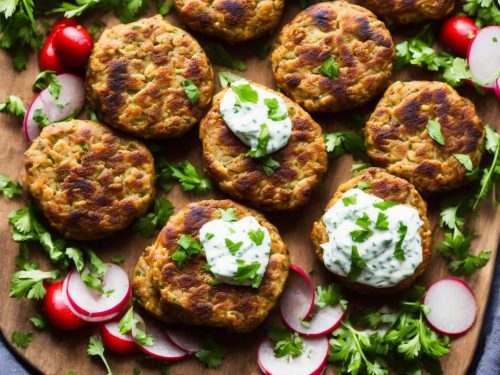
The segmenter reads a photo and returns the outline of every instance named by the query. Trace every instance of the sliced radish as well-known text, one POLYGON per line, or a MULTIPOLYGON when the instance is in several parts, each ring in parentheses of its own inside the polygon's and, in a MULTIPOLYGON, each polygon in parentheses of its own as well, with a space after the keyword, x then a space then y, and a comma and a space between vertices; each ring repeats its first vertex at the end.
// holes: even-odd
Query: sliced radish
POLYGON ((200 335, 195 335, 188 331, 175 328, 169 328, 165 330, 165 333, 172 343, 181 349, 191 354, 197 353, 203 349, 203 343, 202 339, 200 335))
POLYGON ((120 333, 119 328, 119 321, 112 321, 114 322, 109 322, 101 326, 101 334, 105 347, 114 352, 118 354, 131 354, 135 352, 137 347, 135 341, 130 333, 124 334, 120 333))
POLYGON ((131 290, 129 278, 125 271, 120 267, 111 263, 107 263, 108 269, 103 278, 103 290, 108 293, 100 294, 95 290, 87 287, 83 281, 80 275, 75 269, 70 272, 67 277, 67 291, 68 299, 72 307, 80 314, 90 317, 98 317, 107 316, 121 310, 128 303, 131 296, 131 290))
POLYGON ((315 299, 315 291, 313 283, 308 274, 299 266, 291 264, 290 272, 285 289, 281 297, 280 304, 280 312, 284 320, 289 322, 296 321, 308 320, 311 313, 314 307, 315 299))
POLYGON ((476 81, 480 83, 481 88, 488 90, 494 90, 496 81, 500 72, 500 26, 489 26, 479 30, 477 34, 471 42, 469 46, 468 55, 468 64, 472 75, 476 81))
POLYGON ((495 90, 497 97, 500 98, 500 76, 499 76, 496 81, 496 85, 495 90))
POLYGON ((179 348, 170 341, 159 326, 151 320, 147 320, 147 326, 143 318, 134 312, 134 318, 138 321, 137 325, 132 328, 132 336, 136 339, 139 328, 145 331, 147 335, 153 336, 153 345, 147 346, 140 343, 136 340, 136 343, 141 350, 148 355, 160 359, 170 361, 176 361, 181 360, 189 356, 189 353, 179 348))
POLYGON ((470 288, 463 280, 453 277, 449 277, 436 282, 431 285, 427 291, 423 301, 425 305, 429 307, 430 311, 426 316, 430 325, 440 332, 449 335, 456 335, 464 332, 471 328, 476 319, 478 308, 473 293, 470 288))
POLYGON ((274 344, 268 339, 263 340, 259 346, 257 352, 257 358, 259 366, 264 373, 270 375, 319 375, 324 369, 326 365, 329 349, 329 342, 327 336, 323 336, 312 338, 303 338, 303 345, 304 351, 299 357, 286 357, 277 358, 274 354, 274 344))
POLYGON ((301 335, 313 337, 324 335, 334 330, 340 324, 345 313, 341 308, 339 304, 334 306, 327 306, 318 310, 309 321, 302 322, 300 319, 294 319, 290 321, 286 320, 282 314, 283 321, 287 327, 301 335))
POLYGON ((84 82, 82 78, 74 74, 68 73, 56 75, 61 85, 61 89, 57 99, 53 97, 47 88, 41 91, 35 98, 30 105, 26 113, 23 124, 24 132, 28 142, 32 142, 40 133, 40 128, 38 122, 33 119, 36 110, 41 110, 43 115, 47 117, 50 123, 56 122, 64 120, 72 115, 78 114, 83 107, 85 102, 85 95, 84 82))

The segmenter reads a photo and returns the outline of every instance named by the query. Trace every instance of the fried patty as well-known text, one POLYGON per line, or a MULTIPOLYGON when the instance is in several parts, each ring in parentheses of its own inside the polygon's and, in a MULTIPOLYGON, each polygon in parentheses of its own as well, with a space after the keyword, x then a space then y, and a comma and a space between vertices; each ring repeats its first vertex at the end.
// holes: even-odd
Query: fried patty
POLYGON ((378 104, 365 126, 365 139, 368 155, 377 166, 384 167, 390 172, 413 183, 420 192, 446 192, 457 188, 467 182, 466 169, 454 155, 461 154, 470 157, 473 169, 479 165, 482 153, 485 129, 475 110, 474 104, 469 100, 460 96, 453 88, 443 82, 412 81, 410 82, 397 82, 390 86, 378 104), (430 120, 438 121, 445 141, 443 146, 430 137, 427 127, 430 120))
POLYGON ((89 62, 86 79, 87 98, 98 112, 101 119, 109 125, 143 138, 165 138, 181 136, 197 123, 210 103, 213 92, 213 71, 209 60, 197 41, 186 32, 173 26, 158 16, 131 23, 118 25, 106 30, 94 46, 89 62), (199 99, 193 103, 187 95, 184 87, 191 81, 199 89, 199 99))
POLYGON ((199 32, 224 39, 230 42, 239 42, 260 37, 265 34, 274 29, 278 24, 282 14, 285 0, 175 0, 175 6, 183 22, 191 28, 199 32))
MULTIPOLYGON (((431 231, 429 222, 427 218, 427 205, 413 185, 407 181, 392 175, 379 168, 372 167, 362 171, 360 174, 340 185, 336 192, 325 208, 325 212, 335 204, 343 195, 347 191, 356 187, 360 181, 370 182, 370 186, 364 189, 365 193, 373 195, 385 200, 398 202, 415 208, 418 212, 420 219, 424 222, 419 232, 422 239, 422 262, 415 270, 414 274, 392 287, 378 288, 363 284, 357 283, 349 283, 345 277, 338 275, 334 275, 340 281, 358 292, 365 294, 387 294, 399 291, 411 285, 425 270, 432 254, 431 247, 431 231)), ((318 256, 323 263, 323 250, 320 245, 329 241, 326 227, 323 222, 323 215, 313 224, 311 235, 311 239, 318 256)))
POLYGON ((120 135, 103 125, 92 121, 72 120, 64 122, 52 124, 44 128, 41 133, 25 153, 26 184, 31 194, 35 198, 52 227, 68 238, 87 240, 102 238, 130 225, 135 218, 144 214, 148 209, 154 197, 154 167, 152 155, 142 143, 120 135))
POLYGON ((304 10, 282 29, 271 56, 273 74, 278 86, 291 98, 311 112, 336 112, 360 106, 374 98, 388 85, 395 57, 393 41, 383 22, 379 21, 374 14, 365 8, 342 1, 318 3, 304 10), (337 66, 338 72, 333 68, 331 78, 323 72, 321 67, 333 64, 337 66))
POLYGON ((220 112, 220 103, 227 89, 214 96, 213 106, 200 123, 200 137, 202 141, 205 170, 224 192, 236 199, 246 201, 251 205, 267 211, 274 210, 289 210, 304 204, 309 200, 314 188, 321 180, 327 168, 328 159, 321 127, 301 107, 285 96, 261 85, 251 83, 270 92, 279 96, 285 101, 292 126, 291 135, 286 146, 271 155, 273 159, 279 162, 279 166, 269 177, 264 171, 262 163, 245 155, 251 149, 239 139, 226 124, 220 112))
POLYGON ((264 320, 282 292, 288 275, 290 264, 287 248, 276 228, 259 213, 229 200, 205 200, 187 205, 170 218, 153 245, 147 248, 137 262, 133 278, 133 290, 138 303, 154 316, 165 322, 222 327, 232 331, 245 332, 253 330, 264 320), (199 240, 199 230, 205 223, 219 218, 217 208, 227 209, 231 208, 235 210, 239 219, 248 216, 254 216, 260 224, 270 232, 271 240, 270 259, 260 286, 256 289, 249 286, 240 286, 218 283, 212 273, 203 268, 207 263, 204 253, 193 255, 185 261, 182 269, 178 269, 171 257, 176 248, 179 237, 183 234, 189 235, 199 240))
POLYGON ((380 17, 386 18, 402 24, 417 23, 428 20, 442 19, 453 11, 455 4, 455 0, 360 0, 359 3, 372 11, 380 17))

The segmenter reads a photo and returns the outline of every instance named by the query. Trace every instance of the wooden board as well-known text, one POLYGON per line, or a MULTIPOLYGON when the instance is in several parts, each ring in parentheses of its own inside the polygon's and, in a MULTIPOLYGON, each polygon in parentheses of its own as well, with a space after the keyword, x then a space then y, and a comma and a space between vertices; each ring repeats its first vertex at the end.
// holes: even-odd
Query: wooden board
MULTIPOLYGON (((323 182, 306 206, 291 213, 266 215, 278 228, 289 248, 292 261, 310 271, 314 270, 313 277, 316 283, 327 283, 332 281, 331 276, 315 256, 308 237, 312 223, 321 215, 327 202, 340 183, 349 178, 352 160, 348 155, 332 161, 323 182)), ((442 360, 445 374, 461 375, 465 373, 471 361, 480 332, 494 270, 494 264, 499 240, 500 214, 488 200, 482 204, 480 217, 473 223, 479 234, 474 243, 473 249, 489 249, 493 252, 491 261, 474 276, 468 279, 474 291, 479 304, 479 315, 475 326, 466 334, 452 341, 452 353, 442 360)), ((75 371, 79 374, 104 374, 102 364, 86 355, 87 341, 94 328, 88 327, 75 332, 65 333, 50 329, 36 333, 34 340, 26 350, 18 350, 22 357, 45 374, 64 374, 68 371, 75 371)), ((0 328, 8 340, 14 330, 28 331, 33 329, 29 320, 37 311, 37 304, 28 300, 18 301, 8 297, 11 274, 15 271, 14 257, 18 254, 18 245, 11 240, 7 220, 8 213, 24 205, 22 198, 11 201, 0 199, 0 262, 2 269, 0 276, 0 328)), ((225 338, 230 345, 231 351, 223 366, 215 370, 208 370, 193 359, 173 365, 171 369, 172 374, 259 374, 255 356, 256 347, 263 334, 261 329, 252 334, 242 335, 229 335, 225 338)), ((15 180, 22 180, 24 175, 23 156, 26 144, 18 119, 1 114, 0 137, 0 172, 8 175, 15 180)), ((152 239, 145 239, 126 230, 110 238, 91 244, 105 260, 116 254, 126 255, 124 268, 131 270, 137 258, 152 239)), ((27 105, 32 98, 31 84, 38 70, 33 56, 27 70, 20 73, 13 71, 9 57, 1 50, 0 55, 0 66, 2 70, 2 84, 0 88, 0 101, 12 94, 21 96, 27 105)), ((201 168, 201 147, 196 128, 183 138, 162 142, 171 161, 189 160, 201 168)), ((252 49, 248 43, 230 48, 231 52, 245 60, 249 69, 241 75, 274 88, 269 61, 259 60, 252 56, 252 49)), ((474 101, 483 120, 500 130, 500 104, 492 93, 480 98, 471 88, 464 88, 459 91, 474 101)), ((159 367, 149 367, 136 361, 134 356, 126 357, 107 354, 111 366, 115 374, 131 374, 134 367, 141 366, 144 374, 159 373, 159 367)), ((447 264, 439 254, 435 253, 425 274, 417 283, 428 286, 432 281, 448 275, 447 264)), ((168 195, 178 211, 185 203, 211 197, 224 197, 220 191, 205 195, 183 193, 177 185, 168 195)), ((348 127, 352 120, 348 114, 314 116, 323 126, 325 131, 333 131, 348 127)), ((410 68, 394 75, 393 81, 430 78, 423 70, 410 68)), ((437 227, 437 214, 438 200, 431 200, 429 206, 433 231, 433 249, 442 237, 437 227)), ((33 258, 41 264, 42 269, 51 267, 41 251, 32 251, 33 258)), ((282 24, 289 21, 299 10, 288 4, 282 24)), ((402 35, 411 35, 407 29, 395 30, 395 41, 401 40, 402 35)), ((110 16, 105 18, 108 26, 119 22, 110 16)), ((171 22, 180 25, 174 14, 167 16, 171 22)), ((277 322, 277 315, 275 310, 268 319, 277 322)), ((371 103, 364 110, 371 111, 375 103, 371 103)), ((329 366, 326 374, 333 374, 333 367, 329 366)), ((204 329, 199 327, 192 327, 194 332, 204 329)))

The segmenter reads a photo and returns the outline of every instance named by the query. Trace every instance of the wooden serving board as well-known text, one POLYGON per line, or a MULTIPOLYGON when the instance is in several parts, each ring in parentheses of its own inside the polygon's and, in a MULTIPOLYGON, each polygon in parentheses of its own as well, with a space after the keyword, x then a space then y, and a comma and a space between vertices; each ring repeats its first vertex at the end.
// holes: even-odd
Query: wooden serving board
MULTIPOLYGON (((288 246, 292 261, 312 272, 315 283, 331 283, 332 278, 314 254, 309 235, 312 223, 321 215, 327 202, 340 183, 351 177, 350 168, 353 162, 348 155, 330 162, 328 173, 308 204, 295 212, 266 214, 270 221, 276 225, 288 246)), ((479 314, 476 324, 468 333, 452 341, 452 351, 442 362, 445 374, 461 375, 465 374, 473 356, 480 332, 493 274, 500 233, 500 210, 496 210, 489 199, 482 203, 479 217, 474 224, 479 236, 474 241, 474 249, 488 249, 492 251, 492 258, 486 266, 467 280, 474 290, 479 306, 479 314)), ((88 339, 94 328, 86 327, 75 332, 67 333, 50 329, 35 333, 35 338, 26 350, 16 350, 31 364, 45 374, 64 374, 70 370, 81 374, 105 374, 102 364, 86 354, 88 339)), ((9 212, 24 205, 22 198, 9 201, 0 197, 0 262, 2 269, 0 276, 0 328, 8 341, 15 330, 25 331, 34 330, 29 320, 37 311, 37 303, 27 300, 18 301, 9 297, 10 278, 15 269, 14 259, 18 252, 18 245, 11 240, 7 219, 9 212)), ((223 337, 229 343, 230 353, 222 367, 209 371, 193 358, 171 366, 171 374, 259 374, 255 353, 259 341, 264 335, 263 329, 259 329, 251 334, 223 337)), ((24 178, 23 153, 27 146, 21 127, 21 121, 11 116, 0 114, 0 172, 20 181, 24 178)), ((123 266, 130 271, 139 255, 154 239, 145 239, 128 229, 112 237, 90 244, 103 259, 108 259, 113 255, 122 254, 127 258, 123 266)), ((34 96, 30 86, 39 70, 33 55, 27 70, 19 73, 12 69, 10 58, 1 50, 0 55, 1 80, 0 101, 12 94, 21 96, 26 106, 34 96)), ((269 60, 260 60, 252 56, 252 44, 246 43, 228 48, 232 54, 245 60, 248 70, 240 74, 254 81, 274 87, 269 60)), ((195 129, 183 138, 163 141, 165 151, 172 162, 188 159, 201 169, 201 145, 195 129)), ((442 237, 437 225, 438 198, 428 202, 433 232, 434 253, 427 271, 417 282, 422 286, 449 275, 447 264, 435 249, 442 237)), ((475 94, 474 90, 469 87, 458 90, 473 101, 482 120, 500 130, 500 107, 498 99, 492 94, 482 97, 475 94)), ((159 367, 137 362, 135 356, 126 357, 106 354, 114 374, 131 374, 134 367, 141 367, 143 374, 159 374, 159 367)), ((185 193, 176 185, 167 196, 179 210, 186 203, 212 197, 223 198, 223 194, 217 190, 205 195, 185 193)), ((350 127, 353 118, 348 113, 314 116, 323 126, 325 131, 333 131, 350 127)), ((431 78, 422 69, 407 68, 404 72, 394 73, 393 81, 431 78)), ((31 256, 45 269, 51 268, 46 256, 40 251, 34 249, 31 256)), ((288 22, 298 11, 298 7, 288 4, 282 23, 288 22)), ((412 30, 402 28, 393 33, 396 42, 410 35, 412 30)), ((109 27, 119 22, 111 16, 104 18, 109 27)), ((175 12, 167 17, 173 24, 180 25, 175 12)), ((267 321, 278 322, 277 314, 274 310, 267 321)), ((375 101, 357 113, 372 111, 375 101)), ((329 365, 326 374, 333 374, 333 367, 329 365)), ((193 327, 194 333, 205 328, 193 327)))

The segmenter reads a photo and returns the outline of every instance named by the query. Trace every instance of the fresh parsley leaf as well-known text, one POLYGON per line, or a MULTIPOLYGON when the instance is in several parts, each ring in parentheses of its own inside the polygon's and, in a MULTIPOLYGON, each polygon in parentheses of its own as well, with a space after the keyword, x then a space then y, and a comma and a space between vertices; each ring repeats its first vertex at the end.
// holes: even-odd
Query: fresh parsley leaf
POLYGON ((33 90, 42 90, 48 87, 49 92, 53 98, 58 99, 61 91, 62 86, 61 85, 55 71, 49 70, 45 70, 47 71, 40 72, 35 79, 33 85, 33 90))
POLYGON ((352 195, 351 196, 347 196, 342 198, 343 205, 344 204, 347 208, 347 206, 353 205, 357 203, 357 200, 356 196, 352 195))
POLYGON ((464 167, 467 171, 471 171, 474 169, 472 161, 469 155, 463 154, 453 154, 453 155, 464 167))
POLYGON ((236 86, 232 85, 231 89, 242 103, 251 103, 256 104, 258 101, 258 92, 252 88, 252 86, 248 83, 243 83, 245 84, 240 84, 236 86))
POLYGON ((32 331, 26 332, 26 333, 18 331, 14 331, 12 334, 11 339, 12 343, 19 348, 23 348, 23 349, 27 348, 33 339, 34 335, 32 331))
POLYGON ((432 119, 430 120, 429 120, 426 126, 428 132, 430 137, 434 140, 441 145, 445 145, 445 140, 443 135, 441 131, 441 124, 436 119, 432 119))
POLYGON ((245 63, 241 60, 236 59, 232 58, 225 48, 221 44, 215 43, 206 43, 203 47, 205 52, 211 61, 214 64, 241 71, 245 71, 246 67, 245 63))
POLYGON ((47 322, 45 318, 40 314, 36 314, 36 315, 31 318, 30 317, 30 322, 32 323, 35 328, 40 329, 40 330, 45 328, 47 324, 47 322))
POLYGON ((285 119, 289 116, 286 112, 279 114, 279 103, 277 99, 275 98, 266 98, 264 99, 264 103, 268 108, 268 118, 274 121, 280 121, 285 119))
POLYGON ((200 96, 200 91, 198 87, 193 81, 189 79, 185 79, 181 84, 184 89, 184 91, 189 100, 194 104, 198 103, 200 96))
POLYGON ((89 340, 89 345, 88 343, 87 351, 88 355, 93 356, 98 356, 102 361, 105 366, 107 371, 107 375, 112 375, 112 372, 106 359, 104 355, 104 347, 102 342, 101 339, 96 336, 91 336, 89 340))
POLYGON ((8 176, 1 174, 0 175, 0 192, 3 193, 6 198, 10 199, 14 198, 14 197, 22 194, 22 186, 18 183, 11 180, 8 176))
POLYGON ((382 212, 379 212, 378 216, 376 221, 375 228, 381 230, 387 230, 389 225, 388 216, 382 212))
POLYGON ((232 73, 230 72, 224 71, 218 73, 220 83, 222 87, 227 87, 231 85, 232 83, 246 80, 242 77, 232 73))
POLYGON ((384 211, 399 204, 398 202, 390 201, 384 201, 382 202, 374 203, 373 206, 374 207, 384 211))
POLYGON ((274 354, 276 358, 279 358, 287 356, 294 357, 300 356, 303 352, 304 349, 303 340, 296 332, 291 332, 286 329, 278 327, 267 327, 267 335, 270 340, 274 342, 274 354))
POLYGON ((322 75, 331 79, 339 76, 340 72, 339 67, 336 61, 330 56, 323 64, 320 69, 320 72, 322 75))
POLYGON ((352 175, 356 175, 361 171, 367 168, 371 167, 370 163, 360 163, 356 164, 353 164, 351 167, 350 171, 352 175))
POLYGON ((365 242, 373 233, 373 231, 365 229, 360 229, 362 230, 352 230, 350 233, 351 236, 353 241, 359 243, 365 242))
POLYGON ((469 276, 475 273, 477 269, 485 266, 488 262, 491 257, 491 251, 482 250, 476 255, 467 255, 462 259, 456 259, 452 261, 449 265, 449 269, 455 274, 460 275, 465 275, 469 276))
POLYGON ((262 279, 257 273, 260 268, 260 263, 258 262, 245 263, 243 260, 239 259, 237 261, 238 268, 233 277, 233 280, 238 283, 245 283, 249 281, 253 283, 250 285, 254 288, 258 288, 260 286, 262 279))
POLYGON ((350 282, 355 282, 356 280, 362 272, 367 265, 367 263, 359 254, 357 246, 352 246, 351 259, 351 265, 350 270, 347 276, 347 280, 350 282))
POLYGON ((203 350, 196 353, 196 358, 201 362, 208 368, 216 368, 221 366, 228 352, 227 348, 221 345, 216 343, 211 334, 207 339, 205 344, 203 350))
POLYGON ((43 111, 43 109, 39 108, 34 111, 32 119, 38 123, 40 129, 41 129, 49 125, 50 124, 50 120, 49 119, 43 111))
POLYGON ((405 255, 404 250, 402 247, 405 238, 407 233, 408 228, 403 222, 399 222, 399 225, 397 230, 399 238, 398 241, 395 246, 394 255, 395 258, 402 261, 405 260, 405 255))
POLYGON ((111 261, 116 264, 121 264, 125 261, 125 257, 122 255, 115 255, 111 257, 111 261))
POLYGON ((84 253, 81 249, 75 246, 66 247, 65 254, 68 258, 72 260, 78 272, 81 272, 83 269, 85 264, 84 253))
POLYGON ((49 271, 42 271, 33 269, 31 270, 23 270, 15 272, 12 276, 9 296, 18 299, 25 297, 29 299, 41 299, 46 295, 46 291, 43 285, 43 280, 56 279, 59 274, 57 270, 49 271))
POLYGON ((364 190, 371 187, 371 183, 367 181, 359 181, 356 186, 356 188, 361 189, 359 190, 364 190))
POLYGON ((449 205, 445 204, 441 207, 440 216, 440 223, 439 221, 441 227, 447 226, 448 228, 453 229, 457 228, 463 225, 465 221, 458 213, 459 207, 460 209, 460 204, 456 205, 449 205))
POLYGON ((194 191, 198 193, 203 193, 211 189, 211 183, 209 179, 201 175, 189 161, 185 161, 177 164, 170 165, 171 176, 180 182, 181 188, 185 191, 194 191))
POLYGON ((104 291, 103 286, 103 279, 109 267, 109 266, 100 259, 93 251, 89 249, 85 249, 86 254, 88 258, 87 264, 87 269, 82 271, 80 277, 81 275, 82 280, 86 285, 86 286, 95 290, 101 294, 105 294, 113 291, 104 291))
POLYGON ((151 237, 155 234, 156 230, 163 227, 167 222, 170 217, 174 212, 174 208, 171 202, 163 197, 159 196, 154 199, 153 211, 139 218, 134 222, 133 229, 145 237, 151 237))
POLYGON ((171 257, 178 269, 182 269, 184 262, 190 257, 195 254, 201 254, 203 251, 202 245, 197 240, 192 237, 188 235, 182 234, 179 238, 175 252, 173 253, 171 257))
POLYGON ((341 308, 345 311, 347 306, 347 301, 342 298, 341 293, 341 287, 336 284, 331 284, 327 286, 317 286, 315 290, 315 303, 318 307, 323 308, 330 306, 334 306, 340 304, 341 308))
POLYGON ((217 208, 217 211, 220 219, 227 222, 233 222, 238 220, 238 216, 236 212, 233 208, 224 209, 220 208, 217 208))
POLYGON ((269 130, 266 124, 264 122, 261 126, 260 131, 258 137, 258 141, 257 148, 249 151, 247 152, 246 156, 253 158, 262 158, 266 156, 267 154, 267 146, 270 140, 270 135, 269 130))
POLYGON ((260 228, 259 228, 255 230, 250 230, 248 233, 249 238, 258 246, 259 246, 262 244, 265 237, 265 235, 264 231, 260 228))
POLYGON ((26 110, 22 101, 18 96, 11 95, 2 103, 0 103, 0 112, 3 113, 9 113, 16 116, 24 116, 26 112, 26 110))
POLYGON ((493 0, 465 0, 462 2, 463 10, 464 12, 475 20, 476 25, 481 28, 487 25, 496 25, 500 24, 500 10, 493 0))
POLYGON ((236 243, 232 241, 228 238, 225 238, 225 244, 229 251, 232 255, 235 255, 239 249, 240 249, 243 244, 242 240, 236 243))
POLYGON ((364 213, 363 213, 362 217, 356 219, 355 224, 359 226, 364 229, 369 229, 370 225, 372 224, 371 220, 367 214, 366 212, 364 213))
POLYGON ((368 159, 364 142, 364 137, 360 134, 341 131, 342 132, 325 133, 324 135, 327 151, 330 157, 336 158, 346 153, 352 155, 354 159, 359 160, 368 160, 368 159))
POLYGON ((155 0, 158 11, 158 13, 162 15, 163 16, 167 15, 171 11, 175 4, 173 0, 166 0, 168 1, 162 0, 155 0))
POLYGON ((136 319, 133 310, 133 306, 131 306, 124 315, 119 322, 118 328, 121 334, 126 334, 135 329, 135 334, 134 339, 142 345, 147 346, 152 346, 154 343, 154 338, 146 333, 144 325, 140 321, 136 319))

